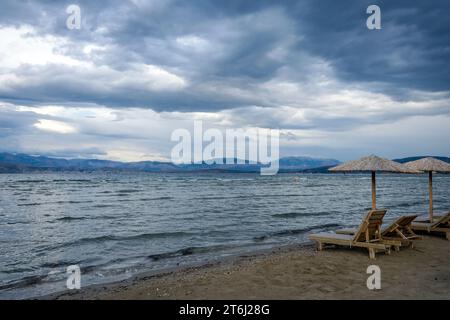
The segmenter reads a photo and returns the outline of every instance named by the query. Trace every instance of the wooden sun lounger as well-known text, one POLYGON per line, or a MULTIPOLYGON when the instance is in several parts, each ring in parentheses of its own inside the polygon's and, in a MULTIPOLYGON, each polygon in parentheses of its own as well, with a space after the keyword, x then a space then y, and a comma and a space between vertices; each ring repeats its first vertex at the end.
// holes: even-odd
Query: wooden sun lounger
POLYGON ((331 233, 324 232, 310 235, 309 238, 317 242, 318 250, 322 250, 325 244, 337 245, 353 247, 363 247, 368 249, 370 259, 375 259, 375 255, 377 251, 383 251, 390 253, 391 244, 383 243, 381 236, 381 229, 382 220, 387 210, 370 210, 365 217, 358 230, 354 235, 350 235, 331 233))
POLYGON ((432 223, 428 222, 416 222, 412 221, 411 228, 416 231, 425 231, 429 233, 443 233, 446 235, 446 239, 450 241, 450 212, 447 213, 447 214, 440 217, 439 219, 432 223))
MULTIPOLYGON (((384 228, 381 234, 382 240, 383 243, 390 244, 394 246, 399 251, 399 246, 403 246, 407 245, 413 247, 413 242, 410 240, 417 240, 421 238, 414 233, 411 228, 411 224, 413 220, 418 216, 416 215, 412 215, 410 216, 404 216, 399 218, 388 226, 384 228)), ((347 228, 343 229, 340 229, 335 232, 338 234, 342 234, 353 235, 359 230, 356 228, 347 228)))

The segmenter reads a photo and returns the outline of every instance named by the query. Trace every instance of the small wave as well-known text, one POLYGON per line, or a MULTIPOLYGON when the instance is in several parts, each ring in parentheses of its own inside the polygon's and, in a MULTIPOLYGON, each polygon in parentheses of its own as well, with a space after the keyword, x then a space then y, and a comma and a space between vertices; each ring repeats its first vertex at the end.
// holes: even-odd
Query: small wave
POLYGON ((173 199, 173 197, 167 196, 160 196, 162 197, 146 198, 141 198, 137 200, 142 201, 151 201, 164 200, 168 200, 173 199))
POLYGON ((55 219, 57 221, 65 221, 69 222, 67 221, 83 220, 88 219, 88 217, 79 217, 65 216, 67 217, 63 217, 55 219))
POLYGON ((29 203, 17 204, 17 206, 35 206, 49 204, 76 204, 87 203, 91 203, 94 201, 90 200, 81 201, 71 200, 60 200, 62 201, 49 202, 45 202, 37 203, 39 202, 29 203))
POLYGON ((323 212, 325 211, 317 212, 305 212, 293 211, 295 212, 277 213, 273 214, 272 217, 277 218, 288 218, 307 217, 325 217, 330 215, 340 213, 336 211, 331 211, 323 212))
POLYGON ((402 202, 394 205, 393 207, 404 208, 406 208, 416 206, 422 205, 426 202, 422 201, 411 201, 407 202, 402 202))
POLYGON ((218 246, 196 247, 188 247, 180 249, 175 251, 158 254, 149 255, 148 258, 154 261, 157 261, 163 259, 174 258, 176 257, 189 255, 201 253, 205 253, 213 251, 217 251, 222 249, 226 249, 230 247, 231 246, 220 245, 216 245, 218 246))
POLYGON ((9 222, 1 223, 0 225, 8 225, 23 224, 29 224, 29 221, 11 221, 9 222))
POLYGON ((52 249, 52 250, 60 248, 64 248, 70 246, 76 246, 90 244, 101 243, 111 241, 123 241, 144 240, 162 238, 176 237, 180 237, 190 235, 190 233, 184 232, 163 232, 159 233, 147 233, 127 236, 107 235, 92 237, 83 238, 67 243, 60 244, 46 249, 52 249))
POLYGON ((298 229, 289 229, 271 233, 256 237, 252 238, 256 241, 262 241, 272 237, 276 237, 292 235, 301 234, 317 229, 321 229, 334 228, 341 226, 338 224, 332 223, 328 223, 330 224, 319 225, 298 229))
POLYGON ((35 270, 31 267, 26 268, 28 267, 23 268, 19 267, 15 267, 12 269, 5 269, 0 271, 0 273, 7 274, 19 274, 29 272, 31 272, 35 270))
POLYGON ((323 212, 319 213, 307 212, 287 212, 289 213, 285 213, 273 214, 272 217, 281 218, 288 218, 305 217, 312 216, 317 217, 322 216, 326 216, 332 213, 333 212, 323 212))
POLYGON ((233 199, 245 199, 249 198, 253 199, 258 198, 264 198, 287 197, 301 197, 305 195, 301 194, 261 194, 257 195, 251 194, 247 194, 249 195, 226 196, 213 196, 207 197, 209 196, 203 197, 195 197, 192 199, 201 200, 212 200, 233 199))
POLYGON ((87 203, 91 203, 94 201, 90 200, 79 201, 77 200, 60 200, 62 201, 57 201, 53 203, 60 204, 74 204, 87 203))
POLYGON ((214 180, 227 182, 232 181, 253 181, 257 179, 249 178, 217 178, 214 180))
POLYGON ((55 268, 66 267, 72 265, 79 265, 80 263, 80 261, 68 261, 62 260, 64 261, 50 262, 46 262, 41 264, 40 267, 43 268, 47 268, 51 269, 55 268))
POLYGON ((88 179, 70 179, 67 181, 76 182, 92 182, 92 180, 88 179))
POLYGON ((151 239, 158 238, 177 237, 184 236, 192 234, 187 232, 183 232, 179 231, 181 232, 169 232, 151 233, 147 233, 130 236, 111 236, 112 240, 117 240, 121 241, 128 240, 151 239))
POLYGON ((38 179, 29 179, 25 180, 17 180, 14 182, 21 183, 41 183, 46 182, 46 180, 38 179))
POLYGON ((133 193, 140 192, 143 190, 137 189, 120 189, 122 190, 118 190, 117 193, 133 193))
POLYGON ((198 200, 216 200, 235 199, 241 199, 254 198, 258 198, 262 196, 256 195, 239 195, 237 196, 213 196, 207 197, 209 196, 203 197, 193 197, 193 199, 198 200))
POLYGON ((0 290, 4 290, 20 288, 24 288, 38 284, 42 283, 46 277, 47 276, 36 275, 34 276, 27 276, 17 280, 14 280, 4 284, 0 284, 0 290))
POLYGON ((17 204, 17 206, 37 206, 43 204, 41 203, 27 203, 23 204, 17 204))
POLYGON ((113 204, 95 204, 97 205, 93 205, 90 207, 95 208, 109 208, 117 206, 113 204))
POLYGON ((60 221, 67 222, 81 220, 86 220, 90 219, 95 220, 105 220, 114 219, 118 218, 116 216, 106 215, 103 215, 99 216, 78 216, 80 217, 69 216, 61 217, 54 220, 55 221, 60 221))

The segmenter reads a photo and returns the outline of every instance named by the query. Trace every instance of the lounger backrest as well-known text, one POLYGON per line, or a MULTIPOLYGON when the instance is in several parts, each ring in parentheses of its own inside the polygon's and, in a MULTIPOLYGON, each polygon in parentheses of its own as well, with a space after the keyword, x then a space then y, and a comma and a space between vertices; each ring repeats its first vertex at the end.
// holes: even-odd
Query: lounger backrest
POLYGON ((404 216, 400 218, 399 218, 397 223, 400 227, 404 227, 408 226, 416 219, 418 215, 412 215, 408 216, 404 216))
POLYGON ((450 223, 450 210, 446 215, 442 216, 442 217, 432 224, 431 228, 435 228, 441 226, 439 225, 444 225, 448 223, 450 223))
POLYGON ((409 226, 412 222, 417 216, 418 215, 412 215, 408 216, 404 216, 400 217, 392 223, 386 228, 383 231, 382 235, 386 235, 391 233, 395 231, 398 228, 402 229, 409 226))
POLYGON ((362 242, 370 242, 377 241, 381 240, 381 227, 383 218, 387 211, 386 209, 382 209, 378 210, 370 210, 366 215, 357 232, 354 237, 353 241, 362 242))

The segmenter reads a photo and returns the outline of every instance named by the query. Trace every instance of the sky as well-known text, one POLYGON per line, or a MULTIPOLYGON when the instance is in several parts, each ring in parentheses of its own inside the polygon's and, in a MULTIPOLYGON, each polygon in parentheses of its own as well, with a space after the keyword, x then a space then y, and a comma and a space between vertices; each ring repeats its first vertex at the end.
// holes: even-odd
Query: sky
POLYGON ((371 154, 392 158, 420 155, 450 156, 450 22, 448 15, 450 4, 447 0, 424 1, 306 0, 287 1, 243 0, 199 0, 31 1, 1 0, 0 5, 0 151, 25 153, 70 158, 94 158, 126 161, 169 160, 174 143, 170 138, 173 131, 180 128, 192 129, 194 120, 203 121, 205 128, 280 129, 280 157, 297 155, 348 160, 371 154), (368 5, 377 4, 381 11, 381 29, 369 30, 366 25, 368 5), (68 29, 66 22, 70 15, 66 10, 73 3, 81 9, 81 29, 68 29))

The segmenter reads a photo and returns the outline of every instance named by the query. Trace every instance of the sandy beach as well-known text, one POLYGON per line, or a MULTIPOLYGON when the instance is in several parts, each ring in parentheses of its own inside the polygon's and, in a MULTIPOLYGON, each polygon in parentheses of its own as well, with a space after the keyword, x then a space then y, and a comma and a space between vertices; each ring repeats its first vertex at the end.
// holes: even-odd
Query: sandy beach
POLYGON ((83 288, 79 291, 72 291, 46 297, 46 299, 450 299, 450 241, 438 237, 424 236, 422 240, 415 241, 415 249, 404 248, 399 252, 394 252, 390 255, 378 254, 376 260, 369 260, 367 252, 363 250, 336 249, 332 248, 317 252, 313 245, 287 247, 249 256, 242 256, 235 259, 198 267, 187 268, 163 274, 150 276, 141 275, 129 280, 108 285, 94 286, 83 288), (381 270, 381 290, 368 290, 366 283, 367 277, 366 270, 369 265, 378 265, 381 270))

